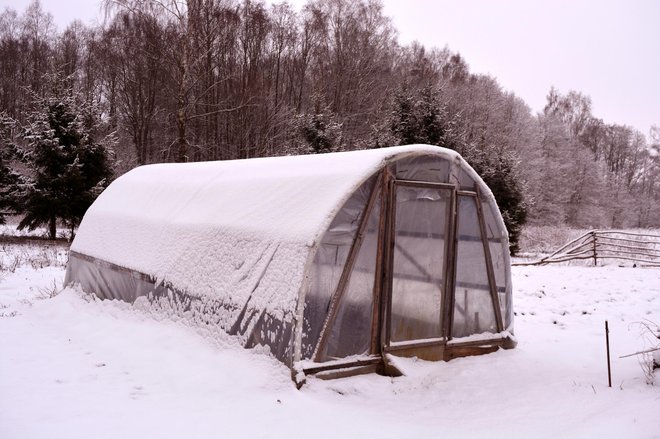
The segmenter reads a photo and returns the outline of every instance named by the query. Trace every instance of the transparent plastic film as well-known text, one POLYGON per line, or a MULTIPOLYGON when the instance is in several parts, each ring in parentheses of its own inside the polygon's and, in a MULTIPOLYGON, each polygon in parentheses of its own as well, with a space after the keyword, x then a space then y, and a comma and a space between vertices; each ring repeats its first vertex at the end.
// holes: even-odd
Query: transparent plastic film
POLYGON ((444 284, 443 274, 444 270, 448 227, 448 211, 451 200, 451 190, 405 186, 396 186, 396 194, 392 283, 391 326, 390 341, 394 342, 441 337, 441 308, 444 284))
POLYGON ((482 206, 486 226, 486 230, 489 247, 491 254, 499 301, 504 322, 504 328, 510 327, 513 318, 511 272, 507 233, 506 229, 502 222, 497 220, 499 213, 496 206, 493 202, 483 201, 482 206))
POLYGON ((324 358, 330 359, 369 353, 370 348, 373 314, 373 292, 376 273, 377 254, 380 213, 380 197, 378 193, 376 200, 369 216, 359 251, 350 275, 349 281, 339 306, 334 324, 327 344, 324 358))
POLYGON ((497 332, 496 319, 489 285, 484 248, 479 223, 476 201, 476 197, 468 196, 458 196, 458 203, 455 294, 452 334, 453 338, 486 332, 497 332))
POLYGON ((335 292, 358 228, 360 219, 369 199, 376 177, 372 177, 360 186, 343 205, 334 218, 320 243, 311 268, 312 279, 309 291, 305 298, 302 341, 302 358, 307 359, 311 358, 319 339, 323 325, 326 319, 331 299, 335 292))

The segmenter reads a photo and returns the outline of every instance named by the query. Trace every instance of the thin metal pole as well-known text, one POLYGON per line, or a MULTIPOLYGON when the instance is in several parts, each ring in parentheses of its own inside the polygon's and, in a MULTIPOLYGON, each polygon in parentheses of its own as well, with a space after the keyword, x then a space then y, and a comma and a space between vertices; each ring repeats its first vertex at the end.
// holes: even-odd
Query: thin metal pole
POLYGON ((606 340, 607 356, 608 378, 608 382, 610 389, 612 386, 611 371, 610 356, 609 335, 609 331, 608 322, 606 319, 605 324, 606 340))

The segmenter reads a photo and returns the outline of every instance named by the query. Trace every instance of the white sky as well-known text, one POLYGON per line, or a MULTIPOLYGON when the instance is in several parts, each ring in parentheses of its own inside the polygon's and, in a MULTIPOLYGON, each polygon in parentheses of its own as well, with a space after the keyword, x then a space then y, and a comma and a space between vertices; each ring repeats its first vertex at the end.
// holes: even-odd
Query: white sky
POLYGON ((572 89, 591 95, 594 115, 608 122, 632 125, 647 134, 651 125, 660 125, 660 0, 510 0, 506 1, 480 0, 385 0, 385 13, 393 18, 394 25, 399 29, 401 42, 419 41, 428 46, 448 47, 462 54, 474 72, 487 73, 496 77, 502 86, 520 96, 536 111, 542 110, 549 89, 554 84, 563 94, 572 89))
MULTIPOLYGON (((590 95, 593 103, 593 113, 607 122, 631 125, 647 134, 651 125, 660 125, 660 0, 404 0, 384 0, 385 14, 391 17, 403 44, 416 40, 427 46, 447 47, 461 53, 469 64, 472 72, 485 73, 495 76, 504 88, 523 98, 535 112, 544 107, 546 94, 553 84, 564 94, 572 89, 590 95)), ((41 0, 44 9, 52 13, 60 30, 76 17, 88 23, 101 19, 99 2, 95 0, 41 0)), ((1 9, 10 6, 22 13, 30 0, 0 0, 1 9)), ((292 0, 299 7, 307 0, 292 0)))

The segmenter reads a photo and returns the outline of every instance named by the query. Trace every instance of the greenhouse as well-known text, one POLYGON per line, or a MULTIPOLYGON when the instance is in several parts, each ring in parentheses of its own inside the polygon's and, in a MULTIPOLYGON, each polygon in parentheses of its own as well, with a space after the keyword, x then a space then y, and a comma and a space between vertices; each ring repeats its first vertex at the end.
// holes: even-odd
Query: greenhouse
POLYGON ((448 149, 425 145, 411 145, 361 151, 196 163, 148 165, 136 168, 116 180, 102 193, 86 213, 71 248, 65 284, 79 284, 83 290, 104 299, 116 299, 159 308, 202 325, 214 325, 237 338, 244 347, 264 346, 291 369, 297 383, 309 374, 332 377, 365 372, 399 373, 392 359, 398 356, 413 356, 429 360, 444 360, 514 347, 512 294, 507 232, 491 191, 460 155, 448 149))

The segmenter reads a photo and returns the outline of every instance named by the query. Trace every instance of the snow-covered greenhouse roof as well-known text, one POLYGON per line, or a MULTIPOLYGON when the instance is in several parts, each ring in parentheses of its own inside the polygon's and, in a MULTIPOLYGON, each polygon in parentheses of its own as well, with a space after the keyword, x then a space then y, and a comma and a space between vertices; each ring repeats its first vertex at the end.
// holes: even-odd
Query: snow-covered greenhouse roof
MULTIPOLYGON (((335 254, 344 253, 340 270, 332 270, 332 292, 342 280, 337 275, 350 258, 352 243, 369 229, 383 239, 385 231, 376 221, 370 229, 365 218, 385 194, 386 181, 423 181, 428 183, 427 190, 452 190, 453 204, 459 191, 468 191, 488 206, 485 223, 492 231, 483 241, 496 242, 504 254, 508 244, 506 233, 491 193, 476 174, 458 154, 448 149, 425 145, 412 145, 362 151, 181 164, 161 164, 138 167, 117 179, 101 194, 85 215, 72 246, 66 282, 79 282, 87 290, 103 297, 133 301, 146 295, 152 300, 174 295, 183 312, 194 312, 242 338, 246 346, 261 344, 269 345, 276 356, 289 365, 306 358, 302 345, 310 343, 304 320, 312 319, 306 297, 321 275, 319 259, 327 240, 334 241, 335 254), (407 164, 396 169, 395 163, 407 164), (364 222, 362 234, 357 229, 364 222)), ((495 257, 504 267, 501 275, 493 273, 492 291, 509 290, 508 256, 495 257)), ((491 332, 500 333, 510 322, 502 320, 491 332)), ((330 330, 317 327, 317 339, 330 330)), ((414 199, 430 201, 428 194, 414 199)), ((309 346, 307 357, 317 351, 309 346)))

